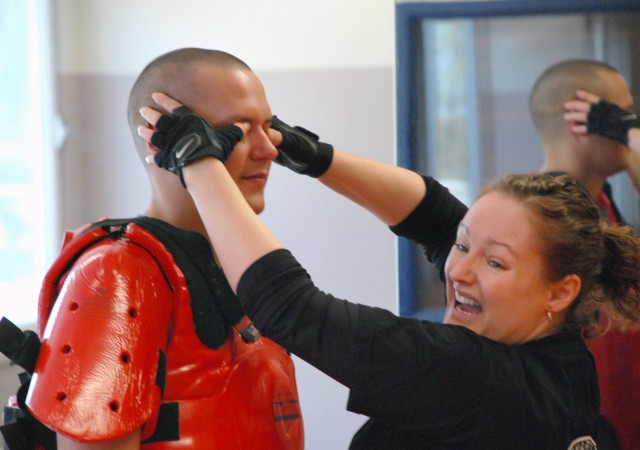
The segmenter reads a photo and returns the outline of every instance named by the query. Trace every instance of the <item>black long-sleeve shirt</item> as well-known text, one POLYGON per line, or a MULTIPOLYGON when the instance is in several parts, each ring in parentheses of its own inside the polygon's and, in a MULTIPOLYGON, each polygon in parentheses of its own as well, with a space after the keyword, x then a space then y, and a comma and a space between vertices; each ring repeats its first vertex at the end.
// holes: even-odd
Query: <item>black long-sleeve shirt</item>
MULTIPOLYGON (((348 409, 371 418, 354 437, 350 449, 567 449, 573 440, 592 433, 598 410, 598 388, 593 361, 580 337, 573 334, 563 333, 518 345, 509 345, 487 339, 463 327, 398 317, 388 311, 338 299, 317 289, 307 273, 287 250, 277 250, 256 261, 241 278, 237 292, 249 315, 264 334, 350 389, 348 409)), ((431 178, 426 178, 428 195, 410 216, 392 230, 423 244, 429 259, 441 270, 455 237, 455 229, 467 209, 431 178)))

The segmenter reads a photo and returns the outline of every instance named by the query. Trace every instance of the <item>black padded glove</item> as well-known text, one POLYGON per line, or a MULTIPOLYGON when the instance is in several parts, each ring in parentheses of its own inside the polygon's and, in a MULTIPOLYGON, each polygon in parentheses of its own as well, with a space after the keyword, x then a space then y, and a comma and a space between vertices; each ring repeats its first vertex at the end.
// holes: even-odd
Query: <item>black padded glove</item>
POLYGON ((332 161, 333 153, 333 146, 319 141, 319 137, 315 134, 299 126, 291 127, 273 115, 272 122, 272 128, 281 133, 283 138, 281 145, 277 147, 278 149, 278 155, 275 161, 283 166, 288 168, 297 173, 308 175, 316 178, 321 176, 329 167, 332 161))
POLYGON ((157 131, 152 135, 151 143, 160 150, 155 156, 155 161, 158 166, 178 175, 183 186, 186 187, 182 173, 182 168, 191 162, 204 157, 213 157, 225 161, 235 146, 243 137, 243 132, 239 127, 232 125, 216 130, 209 126, 206 121, 194 113, 186 107, 182 107, 175 109, 170 118, 164 114, 156 124, 157 131))
POLYGON ((604 100, 600 100, 597 104, 592 105, 587 117, 587 129, 588 133, 597 134, 620 142, 628 146, 628 130, 631 128, 640 128, 640 120, 635 113, 624 110, 615 104, 608 102, 604 100))

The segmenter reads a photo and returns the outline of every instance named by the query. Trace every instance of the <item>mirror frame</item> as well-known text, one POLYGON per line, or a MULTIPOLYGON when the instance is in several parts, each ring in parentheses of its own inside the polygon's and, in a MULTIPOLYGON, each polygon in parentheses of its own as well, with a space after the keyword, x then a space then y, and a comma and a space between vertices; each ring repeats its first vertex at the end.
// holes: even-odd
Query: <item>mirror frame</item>
MULTIPOLYGON (((503 0, 431 2, 432 1, 396 1, 395 10, 396 40, 396 165, 414 170, 417 168, 415 153, 412 149, 416 147, 415 122, 419 117, 415 112, 419 106, 419 96, 412 95, 413 89, 422 73, 420 65, 420 29, 423 19, 450 18, 468 18, 547 15, 568 13, 593 13, 640 10, 640 4, 635 0, 590 0, 503 0)), ((413 316, 418 312, 415 281, 416 269, 412 261, 412 243, 405 239, 398 238, 398 262, 399 314, 406 317, 413 316)), ((437 310, 434 315, 425 317, 437 320, 442 314, 437 310)))

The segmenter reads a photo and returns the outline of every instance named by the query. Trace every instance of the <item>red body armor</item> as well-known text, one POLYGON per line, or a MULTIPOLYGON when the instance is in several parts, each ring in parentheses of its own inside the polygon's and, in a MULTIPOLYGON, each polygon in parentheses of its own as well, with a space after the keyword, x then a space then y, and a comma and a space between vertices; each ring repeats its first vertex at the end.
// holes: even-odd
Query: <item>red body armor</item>
POLYGON ((624 332, 612 330, 603 336, 595 340, 588 342, 588 347, 595 358, 601 397, 601 413, 609 420, 615 431, 622 450, 637 450, 640 442, 640 331, 628 331, 624 332))
POLYGON ((113 238, 102 228, 68 235, 62 253, 45 278, 39 305, 38 333, 41 337, 42 346, 26 402, 31 414, 54 431, 83 442, 104 442, 124 436, 142 427, 142 449, 244 449, 277 450, 300 449, 304 447, 303 429, 292 360, 282 348, 264 337, 248 344, 231 325, 226 343, 216 350, 206 346, 195 333, 191 299, 184 275, 167 248, 148 231, 135 224, 129 224, 121 236, 113 238))

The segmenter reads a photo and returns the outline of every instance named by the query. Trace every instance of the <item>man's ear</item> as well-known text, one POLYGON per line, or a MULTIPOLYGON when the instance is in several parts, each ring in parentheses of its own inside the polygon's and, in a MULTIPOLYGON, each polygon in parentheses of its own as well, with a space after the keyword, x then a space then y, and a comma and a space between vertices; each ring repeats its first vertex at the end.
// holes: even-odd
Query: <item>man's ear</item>
POLYGON ((553 282, 551 287, 552 293, 547 306, 547 311, 554 313, 561 313, 567 310, 579 294, 581 287, 581 278, 575 274, 570 274, 557 281, 553 282))

